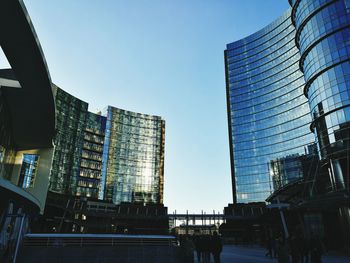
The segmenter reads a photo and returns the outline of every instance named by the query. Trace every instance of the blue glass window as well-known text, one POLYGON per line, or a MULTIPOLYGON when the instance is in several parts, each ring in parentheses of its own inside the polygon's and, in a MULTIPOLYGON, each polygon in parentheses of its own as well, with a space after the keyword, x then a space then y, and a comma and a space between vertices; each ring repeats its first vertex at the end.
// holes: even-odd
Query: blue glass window
POLYGON ((31 188, 34 186, 37 169, 38 167, 39 155, 33 154, 23 154, 22 166, 21 167, 19 180, 18 185, 23 188, 31 188))

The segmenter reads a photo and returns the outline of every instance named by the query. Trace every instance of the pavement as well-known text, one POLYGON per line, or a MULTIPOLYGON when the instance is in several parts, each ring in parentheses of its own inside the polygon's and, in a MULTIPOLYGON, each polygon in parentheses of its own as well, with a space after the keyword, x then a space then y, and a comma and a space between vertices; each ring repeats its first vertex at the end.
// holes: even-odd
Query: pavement
MULTIPOLYGON (((263 248, 257 247, 235 246, 233 245, 225 245, 221 254, 221 263, 275 263, 278 261, 275 259, 271 259, 265 256, 266 251, 263 248)), ((322 259, 322 263, 350 263, 350 256, 345 256, 326 254, 322 259)), ((196 251, 195 254, 195 262, 198 263, 196 259, 196 251)), ((210 263, 214 262, 212 256, 210 263)))

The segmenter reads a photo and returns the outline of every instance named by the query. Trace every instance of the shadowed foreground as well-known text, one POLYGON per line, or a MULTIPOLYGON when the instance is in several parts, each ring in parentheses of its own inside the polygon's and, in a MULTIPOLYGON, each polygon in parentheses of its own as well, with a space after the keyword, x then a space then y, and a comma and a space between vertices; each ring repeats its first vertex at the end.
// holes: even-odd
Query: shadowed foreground
POLYGON ((89 263, 109 262, 118 263, 132 262, 159 263, 175 263, 179 262, 176 255, 176 250, 163 247, 151 246, 153 247, 147 246, 142 247, 136 246, 123 246, 119 247, 73 247, 51 248, 36 248, 24 249, 20 255, 18 262, 21 263, 48 263, 46 262, 55 263, 76 263, 80 262, 89 263))
MULTIPOLYGON (((19 254, 18 263, 42 263, 46 262, 55 263, 67 263, 71 262, 76 263, 80 262, 89 263, 108 262, 119 263, 127 262, 134 263, 172 263, 183 262, 183 258, 180 256, 181 251, 174 240, 172 236, 153 236, 149 238, 142 236, 106 235, 37 235, 27 236, 19 254)), ((265 249, 258 247, 245 247, 241 246, 225 245, 221 255, 221 263, 233 262, 242 263, 273 263, 277 260, 265 257, 265 249)), ((350 257, 328 254, 323 257, 323 263, 341 263, 350 262, 350 257)), ((193 257, 196 259, 196 252, 193 257)), ((213 262, 213 257, 210 261, 213 262)))
POLYGON ((53 263, 76 263, 80 262, 89 263, 108 262, 119 263, 130 262, 161 263, 165 262, 170 263, 182 262, 179 258, 179 249, 173 236, 164 236, 150 235, 146 236, 140 235, 116 235, 84 234, 27 234, 19 252, 18 263, 44 263, 48 262, 53 263))
MULTIPOLYGON (((225 245, 222 252, 221 257, 221 263, 265 263, 269 262, 270 263, 274 263, 278 261, 275 259, 271 259, 264 256, 266 252, 263 248, 255 247, 246 247, 229 245, 225 245)), ((322 259, 323 259, 323 263, 346 263, 350 262, 350 256, 325 255, 322 259)), ((212 257, 210 262, 214 262, 212 257)), ((195 262, 199 262, 196 259, 195 262)))

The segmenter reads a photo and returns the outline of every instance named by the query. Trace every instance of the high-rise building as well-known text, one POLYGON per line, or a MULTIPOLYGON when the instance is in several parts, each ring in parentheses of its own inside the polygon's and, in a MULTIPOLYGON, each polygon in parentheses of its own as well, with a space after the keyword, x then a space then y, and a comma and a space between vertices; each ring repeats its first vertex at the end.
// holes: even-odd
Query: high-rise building
POLYGON ((92 113, 88 111, 88 104, 66 92, 53 84, 53 91, 56 103, 56 114, 57 126, 54 141, 54 154, 50 176, 50 185, 44 215, 41 222, 34 225, 35 231, 110 233, 122 232, 126 229, 142 233, 166 233, 168 224, 167 209, 163 204, 164 156, 164 144, 165 122, 161 117, 128 111, 109 106, 104 112, 92 113))
POLYGON ((160 117, 127 111, 109 106, 105 115, 88 112, 88 104, 61 89, 52 83, 41 47, 22 0, 2 0, 0 4, 0 45, 12 69, 0 69, 0 224, 0 235, 5 246, 26 232, 17 228, 29 225, 24 222, 34 215, 43 214, 41 221, 31 225, 33 230, 71 232, 115 232, 129 229, 141 231, 145 233, 166 233, 168 225, 167 208, 163 206, 164 139, 165 121, 160 117))
POLYGON ((76 191, 76 196, 82 196, 91 197, 97 199, 99 194, 100 184, 102 165, 103 147, 106 124, 106 117, 99 114, 88 112, 87 115, 84 131, 84 136, 83 140, 82 151, 78 181, 76 191))
POLYGON ((132 203, 155 204, 163 204, 163 198, 164 137, 165 123, 161 117, 132 112, 108 106, 104 115, 88 112, 88 104, 64 91, 53 84, 53 88, 56 105, 57 127, 54 141, 55 149, 50 178, 49 190, 53 192, 68 195, 85 197, 109 201, 118 204, 125 202, 132 203))
POLYGON ((164 153, 164 136, 165 122, 160 117, 127 111, 109 106, 107 110, 107 120, 103 153, 102 170, 102 178, 100 199, 108 200, 118 204, 123 202, 142 203, 151 203, 158 204, 163 202, 163 185, 164 153))
POLYGON ((269 208, 271 218, 277 219, 277 211, 273 212, 274 207, 290 206, 284 226, 279 229, 288 237, 288 230, 302 228, 304 236, 312 236, 314 232, 328 241, 327 248, 350 248, 350 211, 349 207, 350 185, 350 15, 350 0, 289 0, 291 8, 277 20, 261 30, 241 40, 228 44, 225 54, 228 115, 234 202, 267 201, 273 203, 269 208), (301 220, 293 221, 297 216, 301 220))
POLYGON ((319 169, 328 174, 329 178, 322 177, 324 181, 321 188, 314 187, 313 191, 336 191, 349 188, 348 167, 350 144, 349 126, 350 114, 349 84, 350 74, 349 64, 350 52, 350 4, 349 0, 327 1, 289 0, 292 8, 271 24, 250 36, 227 45, 225 53, 229 131, 234 202, 264 201, 274 189, 270 186, 280 187, 306 175, 300 171, 301 164, 293 157, 308 154, 309 145, 315 144, 318 149, 319 169), (281 171, 280 168, 288 166, 289 172, 281 171), (275 180, 282 177, 280 183, 275 180), (310 127, 314 135, 310 131, 310 127))
MULTIPOLYGON (((299 69, 299 63, 300 57, 298 49, 295 44, 295 30, 290 18, 291 12, 287 11, 279 18, 258 32, 238 41, 228 44, 225 51, 226 79, 231 165, 234 202, 243 203, 263 201, 273 192, 272 178, 274 174, 270 165, 274 160, 308 153, 308 145, 313 143, 314 139, 309 128, 311 121, 308 102, 303 93, 305 83, 303 74, 299 69)), ((279 185, 296 179, 303 174, 295 173, 289 179, 285 178, 279 185)), ((301 165, 297 162, 289 162, 289 169, 297 171, 301 165)))
POLYGON ((78 180, 79 176, 85 125, 88 107, 87 103, 73 96, 59 88, 53 84, 53 91, 55 99, 56 111, 56 118, 57 122, 54 140, 55 149, 54 156, 51 168, 49 190, 57 193, 77 195, 78 180))
POLYGON ((321 163, 328 171, 330 180, 330 191, 349 189, 350 118, 350 0, 333 1, 327 0, 302 1, 290 0, 292 8, 291 20, 296 29, 295 42, 301 54, 299 64, 306 83, 303 92, 308 100, 312 116, 311 129, 315 136, 321 163))

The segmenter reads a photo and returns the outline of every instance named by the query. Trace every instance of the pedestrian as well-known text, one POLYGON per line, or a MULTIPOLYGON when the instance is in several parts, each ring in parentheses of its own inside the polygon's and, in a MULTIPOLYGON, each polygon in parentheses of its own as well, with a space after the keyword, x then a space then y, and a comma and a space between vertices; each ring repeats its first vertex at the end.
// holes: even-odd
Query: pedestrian
POLYGON ((211 239, 211 251, 213 255, 214 261, 214 263, 220 263, 220 255, 222 251, 222 241, 217 232, 215 230, 211 239))
POLYGON ((209 235, 205 235, 204 237, 203 235, 203 251, 202 256, 203 262, 208 263, 206 262, 210 262, 211 243, 211 239, 209 235))
POLYGON ((273 237, 271 241, 272 241, 272 248, 273 258, 277 258, 277 241, 275 237, 273 237))
POLYGON ((202 254, 203 246, 202 236, 198 235, 194 237, 194 244, 197 256, 197 261, 200 262, 201 262, 201 258, 202 254))
POLYGON ((192 263, 194 262, 193 253, 194 249, 194 245, 191 239, 186 235, 186 236, 181 239, 180 244, 181 251, 182 257, 182 262, 187 263, 192 263))
POLYGON ((272 246, 272 238, 270 237, 269 236, 266 243, 266 247, 267 251, 265 255, 265 257, 269 256, 271 258, 273 257, 272 246))

